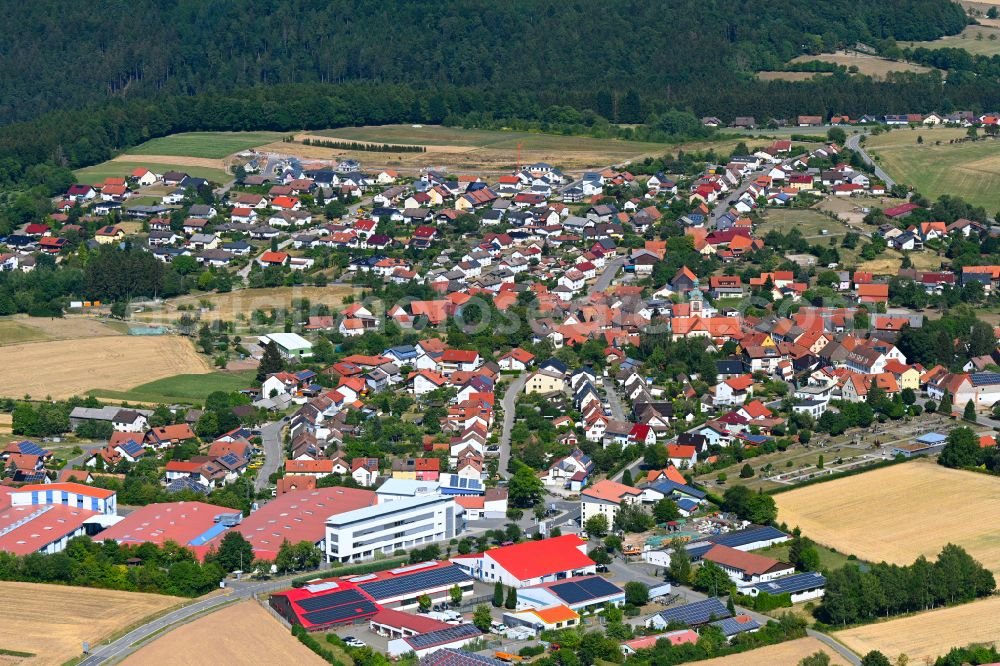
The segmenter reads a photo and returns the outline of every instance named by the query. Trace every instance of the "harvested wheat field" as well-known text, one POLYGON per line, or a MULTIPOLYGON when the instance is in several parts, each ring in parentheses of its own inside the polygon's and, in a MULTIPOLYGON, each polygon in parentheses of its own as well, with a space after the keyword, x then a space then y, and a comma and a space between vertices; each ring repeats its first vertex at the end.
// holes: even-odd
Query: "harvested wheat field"
POLYGON ((992 597, 983 600, 954 607, 935 610, 899 619, 867 625, 836 632, 835 637, 858 654, 865 654, 872 650, 879 650, 894 662, 899 654, 905 653, 912 663, 924 663, 925 658, 933 659, 946 653, 953 647, 963 646, 973 643, 989 643, 1000 644, 1000 597, 992 597))
POLYGON ((960 545, 993 572, 1000 572, 1000 523, 993 518, 1000 515, 1000 479, 993 476, 945 468, 928 461, 914 461, 774 495, 778 508, 778 520, 792 527, 798 526, 806 536, 822 544, 869 561, 885 561, 902 565, 911 563, 921 554, 933 560, 947 542, 960 545))
POLYGON ((844 666, 847 662, 833 650, 814 638, 808 637, 764 647, 746 652, 697 662, 698 666, 795 666, 803 658, 813 654, 818 651, 822 651, 830 657, 830 664, 834 666, 844 666))
POLYGON ((34 341, 59 340, 91 337, 112 336, 120 333, 113 326, 93 317, 71 316, 56 318, 19 316, 0 318, 0 345, 34 341))
POLYGON ((348 285, 334 285, 325 287, 302 286, 235 290, 231 292, 186 296, 170 299, 159 309, 150 309, 134 315, 132 319, 146 323, 157 323, 169 325, 185 312, 179 308, 189 308, 189 312, 198 313, 206 303, 209 309, 200 311, 200 320, 232 320, 242 313, 248 320, 255 309, 267 311, 276 308, 290 308, 294 300, 308 299, 312 305, 325 304, 333 308, 340 308, 346 295, 357 294, 361 291, 348 285))
POLYGON ((139 160, 153 164, 164 164, 173 167, 180 166, 199 167, 224 170, 226 166, 225 160, 214 158, 182 156, 166 155, 150 155, 144 154, 140 155, 124 154, 111 159, 112 162, 132 162, 139 160))
POLYGON ((153 640, 125 660, 123 664, 127 666, 144 666, 148 664, 171 664, 175 666, 200 666, 207 664, 324 664, 323 660, 300 643, 291 633, 256 602, 244 600, 179 627, 153 640))
POLYGON ((37 655, 20 663, 36 666, 62 663, 82 653, 82 642, 87 641, 92 645, 141 619, 182 603, 183 599, 169 596, 65 586, 14 582, 2 582, 0 586, 0 595, 5 600, 0 606, 0 648, 32 653, 37 655))
POLYGON ((182 374, 200 374, 213 372, 207 359, 197 354, 189 338, 165 336, 118 336, 17 344, 0 347, 0 365, 4 370, 5 381, 0 386, 0 395, 18 398, 28 394, 36 398, 50 396, 55 400, 83 394, 97 386, 122 390, 157 379, 182 374))
POLYGON ((0 435, 11 434, 12 432, 12 414, 8 413, 2 413, 0 416, 0 435))

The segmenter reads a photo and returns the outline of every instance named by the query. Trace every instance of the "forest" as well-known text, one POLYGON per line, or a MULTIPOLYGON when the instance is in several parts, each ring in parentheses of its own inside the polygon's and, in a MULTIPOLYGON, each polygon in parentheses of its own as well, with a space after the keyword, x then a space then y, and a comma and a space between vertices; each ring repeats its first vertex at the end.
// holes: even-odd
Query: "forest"
POLYGON ((488 3, 460 0, 444 4, 423 0, 387 4, 371 0, 251 0, 235 3, 219 0, 182 0, 166 3, 144 0, 110 0, 96 13, 87 4, 56 0, 44 4, 4 2, 4 16, 20 29, 8 32, 0 57, 0 120, 25 120, 58 108, 74 108, 116 97, 184 95, 252 86, 297 83, 317 84, 368 81, 437 87, 508 88, 548 92, 551 105, 568 93, 575 94, 574 107, 604 87, 614 90, 624 81, 634 87, 679 88, 711 79, 731 81, 746 73, 776 67, 798 54, 887 39, 928 40, 959 32, 967 22, 963 10, 947 0, 877 0, 872 2, 788 0, 782 3, 749 3, 736 0, 675 0, 668 5, 631 0, 622 3, 504 0, 488 3), (29 62, 32 76, 22 76, 29 62))

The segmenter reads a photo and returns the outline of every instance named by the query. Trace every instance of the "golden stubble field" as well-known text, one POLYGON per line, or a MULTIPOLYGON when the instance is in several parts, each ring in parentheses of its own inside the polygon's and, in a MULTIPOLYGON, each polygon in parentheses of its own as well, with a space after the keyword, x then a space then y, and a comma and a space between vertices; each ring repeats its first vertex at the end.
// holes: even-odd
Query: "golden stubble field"
POLYGON ((349 295, 359 295, 361 290, 348 285, 332 285, 327 287, 301 286, 235 290, 231 292, 193 295, 169 299, 162 307, 149 309, 133 315, 133 320, 141 323, 170 325, 186 312, 197 315, 201 321, 221 320, 230 322, 242 313, 248 320, 255 310, 289 309, 295 300, 308 299, 312 305, 325 304, 334 309, 342 308, 344 298, 349 295), (209 309, 201 311, 203 302, 209 304, 209 309))
POLYGON ((2 582, 0 586, 0 648, 33 653, 37 655, 20 663, 25 665, 38 666, 58 665, 81 653, 84 640, 94 645, 111 634, 155 613, 182 603, 183 599, 169 596, 65 586, 15 582, 2 582))
POLYGON ((283 626, 254 601, 244 601, 232 605, 177 628, 153 640, 122 662, 126 666, 145 666, 151 664, 171 664, 175 666, 201 666, 207 664, 276 664, 319 665, 325 662, 303 645, 283 626))
POLYGON ((847 662, 833 650, 815 638, 807 637, 774 645, 768 646, 742 653, 696 662, 700 666, 795 666, 802 659, 820 650, 830 657, 830 665, 835 666, 844 666, 847 662))
POLYGON ((208 360, 197 353, 189 339, 175 336, 112 336, 7 345, 0 347, 0 366, 3 370, 4 380, 0 385, 0 395, 18 398, 27 394, 35 398, 63 399, 82 394, 96 387, 124 390, 154 380, 181 374, 202 374, 213 372, 208 360))
POLYGON ((921 554, 933 560, 947 542, 959 544, 994 573, 1000 571, 1000 479, 994 476, 945 468, 928 461, 913 461, 775 495, 779 521, 801 529, 804 535, 822 544, 872 562, 885 561, 902 565, 911 563, 921 554))
POLYGON ((990 643, 997 644, 1000 639, 1000 597, 997 596, 950 608, 945 608, 885 622, 867 625, 836 632, 835 637, 858 654, 865 654, 872 650, 879 650, 895 663, 899 654, 907 654, 911 663, 922 664, 926 658, 933 659, 946 653, 953 647, 959 647, 974 643, 990 643))

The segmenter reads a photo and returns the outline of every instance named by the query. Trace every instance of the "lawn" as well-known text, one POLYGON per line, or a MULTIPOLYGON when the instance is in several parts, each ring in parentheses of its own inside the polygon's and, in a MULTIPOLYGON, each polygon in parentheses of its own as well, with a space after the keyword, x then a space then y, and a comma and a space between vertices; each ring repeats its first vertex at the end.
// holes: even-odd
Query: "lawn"
POLYGON ((210 394, 216 391, 233 392, 251 385, 255 376, 255 371, 241 371, 239 372, 217 372, 209 374, 182 374, 157 380, 140 385, 130 390, 123 391, 98 389, 89 392, 95 397, 115 400, 170 404, 175 403, 201 403, 210 394))
POLYGON ((966 130, 951 128, 919 128, 895 130, 867 138, 865 146, 869 153, 875 156, 883 169, 896 180, 914 187, 923 195, 935 199, 943 194, 956 195, 975 205, 985 206, 991 214, 998 206, 997 192, 1000 188, 1000 142, 994 139, 982 139, 978 141, 949 144, 951 140, 966 137, 966 130), (918 136, 924 140, 922 144, 917 143, 918 136))
POLYGON ((159 155, 206 158, 223 158, 238 152, 280 140, 285 135, 277 132, 189 132, 152 139, 129 150, 129 155, 159 155))
POLYGON ((900 46, 908 46, 916 48, 922 47, 930 49, 955 48, 961 48, 974 55, 982 55, 987 56, 1000 55, 1000 28, 989 25, 970 25, 957 35, 946 36, 936 40, 908 43, 900 43, 900 46), (977 35, 983 36, 980 40, 977 35))
POLYGON ((773 229, 785 233, 794 228, 798 228, 805 238, 814 244, 828 244, 830 238, 841 238, 849 231, 848 227, 841 222, 819 211, 810 209, 776 208, 768 208, 762 222, 757 228, 758 235, 762 237, 773 229), (823 235, 822 230, 826 230, 827 234, 823 235))
MULTIPOLYGON (((857 560, 851 560, 846 556, 834 550, 821 545, 817 545, 821 569, 829 571, 842 568, 849 562, 857 562, 857 560)), ((784 562, 788 562, 788 554, 791 547, 787 544, 778 544, 755 552, 784 562)))
POLYGON ((778 510, 778 521, 801 529, 803 534, 817 542, 871 562, 885 561, 901 565, 911 564, 920 554, 933 559, 947 543, 959 544, 991 571, 1000 572, 1000 526, 994 518, 1000 514, 1000 481, 995 476, 945 468, 929 461, 917 460, 774 495, 778 510))
MULTIPOLYGON (((87 183, 100 183, 109 177, 124 177, 130 174, 136 167, 144 167, 149 168, 157 173, 174 170, 186 173, 194 177, 201 177, 216 183, 224 183, 231 179, 224 169, 202 166, 153 162, 143 162, 140 155, 129 155, 127 159, 113 160, 74 171, 79 181, 87 183)), ((128 200, 126 206, 132 203, 128 200)))
POLYGON ((12 344, 47 339, 43 332, 36 328, 16 320, 0 320, 0 345, 12 344))
POLYGON ((803 55, 795 58, 790 62, 804 62, 817 61, 842 65, 848 67, 857 66, 859 74, 867 75, 881 79, 891 72, 902 72, 906 71, 922 73, 931 72, 932 68, 907 62, 895 61, 879 57, 853 52, 839 51, 833 54, 803 55))

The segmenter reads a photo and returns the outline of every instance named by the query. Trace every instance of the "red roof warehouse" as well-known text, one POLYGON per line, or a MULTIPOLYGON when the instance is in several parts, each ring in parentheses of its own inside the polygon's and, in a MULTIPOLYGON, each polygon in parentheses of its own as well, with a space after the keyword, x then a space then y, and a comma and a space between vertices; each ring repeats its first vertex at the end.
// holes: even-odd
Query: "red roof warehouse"
POLYGON ((272 595, 269 600, 270 605, 291 624, 299 624, 309 631, 320 631, 336 625, 350 623, 369 618, 379 612, 380 608, 372 599, 353 584, 330 579, 272 595))

